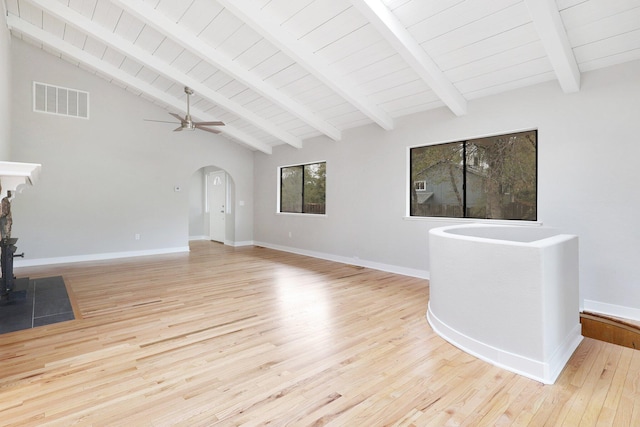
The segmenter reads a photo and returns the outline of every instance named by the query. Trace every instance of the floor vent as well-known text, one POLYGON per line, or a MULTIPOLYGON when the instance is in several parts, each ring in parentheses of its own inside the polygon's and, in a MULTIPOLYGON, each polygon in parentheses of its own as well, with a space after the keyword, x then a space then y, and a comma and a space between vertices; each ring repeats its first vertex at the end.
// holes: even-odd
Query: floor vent
POLYGON ((34 82, 33 87, 33 109, 37 112, 88 119, 89 117, 89 93, 84 91, 46 84, 38 82, 34 82))

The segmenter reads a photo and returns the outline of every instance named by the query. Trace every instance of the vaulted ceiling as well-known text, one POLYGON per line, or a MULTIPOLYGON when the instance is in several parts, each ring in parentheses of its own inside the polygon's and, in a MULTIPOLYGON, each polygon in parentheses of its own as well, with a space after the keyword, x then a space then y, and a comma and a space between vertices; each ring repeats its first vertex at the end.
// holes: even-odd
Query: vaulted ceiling
POLYGON ((252 149, 271 154, 273 146, 285 144, 300 148, 306 138, 322 135, 340 141, 344 130, 372 122, 389 131, 398 117, 440 107, 448 108, 451 115, 465 115, 469 100, 555 79, 563 92, 579 91, 582 72, 640 59, 640 0, 63 0, 5 0, 7 24, 13 34, 173 112, 185 113, 185 85, 195 90, 190 109, 195 120, 224 120, 223 135, 252 149))

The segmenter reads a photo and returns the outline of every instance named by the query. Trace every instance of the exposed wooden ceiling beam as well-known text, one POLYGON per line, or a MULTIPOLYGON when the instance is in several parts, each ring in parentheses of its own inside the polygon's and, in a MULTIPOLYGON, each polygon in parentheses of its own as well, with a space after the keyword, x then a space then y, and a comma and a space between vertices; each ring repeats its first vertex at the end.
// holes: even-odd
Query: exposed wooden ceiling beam
MULTIPOLYGON (((15 30, 77 61, 92 69, 99 70, 101 74, 106 75, 126 86, 132 87, 166 105, 182 111, 184 104, 177 99, 141 80, 105 62, 86 52, 71 45, 43 30, 11 14, 7 14, 7 24, 10 29, 15 30)), ((223 133, 248 146, 268 154, 272 154, 272 147, 247 134, 231 125, 227 125, 220 129, 223 133)), ((191 108, 193 115, 208 122, 218 119, 196 108, 191 108)))
POLYGON ((294 38, 277 23, 268 13, 264 13, 252 0, 218 0, 218 2, 260 34, 264 38, 277 47, 322 82, 383 128, 390 131, 394 126, 393 119, 377 105, 373 103, 363 94, 358 91, 357 84, 336 73, 324 60, 316 55, 302 42, 294 38))
POLYGON ((283 93, 273 86, 242 67, 226 55, 218 51, 203 41, 194 34, 176 23, 141 0, 111 0, 111 2, 151 27, 166 37, 183 46, 193 54, 214 66, 224 71, 272 102, 334 140, 341 140, 341 131, 321 118, 306 107, 283 93))
POLYGON ((351 0, 352 4, 361 12, 378 31, 401 55, 444 103, 458 116, 466 114, 467 110, 466 99, 445 76, 433 60, 381 0, 351 0))
POLYGON ((581 78, 579 68, 572 50, 555 0, 524 0, 534 25, 545 49, 548 57, 553 67, 560 85, 565 93, 577 92, 580 88, 580 80, 581 78))
POLYGON ((198 81, 179 71, 160 59, 109 31, 66 6, 60 3, 43 0, 28 0, 32 3, 38 5, 41 9, 74 27, 91 35, 97 39, 123 54, 181 85, 189 86, 200 96, 227 110, 282 141, 297 148, 302 148, 302 141, 298 138, 283 130, 232 100, 220 94, 198 81))

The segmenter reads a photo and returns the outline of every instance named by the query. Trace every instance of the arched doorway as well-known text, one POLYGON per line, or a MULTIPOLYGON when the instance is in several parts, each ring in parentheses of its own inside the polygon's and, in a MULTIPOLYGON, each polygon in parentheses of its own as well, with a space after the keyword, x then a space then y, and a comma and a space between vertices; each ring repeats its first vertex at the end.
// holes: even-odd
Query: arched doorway
POLYGON ((189 198, 189 240, 210 240, 233 245, 235 234, 235 213, 233 207, 234 194, 235 190, 233 181, 229 174, 222 169, 215 166, 207 166, 199 169, 192 175, 189 198))

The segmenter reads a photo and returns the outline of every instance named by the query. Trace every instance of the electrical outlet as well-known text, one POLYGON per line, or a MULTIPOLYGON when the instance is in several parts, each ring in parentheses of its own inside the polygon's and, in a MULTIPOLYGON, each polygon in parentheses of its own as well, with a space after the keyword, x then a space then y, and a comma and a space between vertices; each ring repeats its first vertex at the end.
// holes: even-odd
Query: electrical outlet
POLYGON ((135 240, 140 240, 141 236, 139 233, 136 233, 134 237, 135 237, 135 240))

